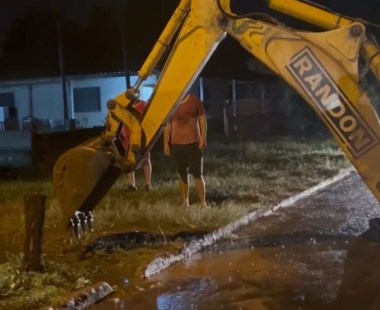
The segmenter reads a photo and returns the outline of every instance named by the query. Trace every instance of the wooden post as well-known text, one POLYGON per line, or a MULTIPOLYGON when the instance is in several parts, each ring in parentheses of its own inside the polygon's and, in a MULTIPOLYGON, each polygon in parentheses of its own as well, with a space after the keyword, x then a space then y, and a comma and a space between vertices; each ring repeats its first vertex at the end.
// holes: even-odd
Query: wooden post
POLYGON ((42 250, 43 236, 43 229, 45 217, 45 208, 46 196, 37 194, 24 195, 25 231, 24 250, 24 267, 26 271, 41 271, 43 268, 41 261, 42 250))

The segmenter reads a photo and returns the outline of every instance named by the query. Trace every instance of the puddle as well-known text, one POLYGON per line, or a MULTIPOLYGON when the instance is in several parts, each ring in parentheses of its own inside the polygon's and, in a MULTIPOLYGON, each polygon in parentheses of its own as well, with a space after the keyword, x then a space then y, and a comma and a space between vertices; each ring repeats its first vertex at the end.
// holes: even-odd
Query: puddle
POLYGON ((378 205, 356 175, 352 176, 309 199, 298 201, 294 207, 282 209, 267 217, 261 218, 239 229, 228 239, 221 240, 183 262, 174 264, 148 279, 136 294, 130 295, 116 295, 101 304, 95 305, 93 309, 260 309, 315 310, 380 309, 380 270, 378 266, 380 259, 380 246, 379 220, 372 220, 370 229, 369 220, 380 216, 378 205))

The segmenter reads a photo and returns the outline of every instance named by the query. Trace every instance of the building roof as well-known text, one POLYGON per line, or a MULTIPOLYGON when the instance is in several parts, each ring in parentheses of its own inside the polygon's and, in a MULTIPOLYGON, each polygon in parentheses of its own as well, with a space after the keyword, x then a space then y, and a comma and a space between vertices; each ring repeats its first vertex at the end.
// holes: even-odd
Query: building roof
MULTIPOLYGON (((0 80, 0 86, 4 87, 9 86, 22 85, 37 84, 35 83, 42 84, 46 84, 51 83, 60 82, 62 78, 61 76, 46 76, 44 77, 34 77, 20 78, 16 79, 0 80)), ((119 71, 121 72, 102 72, 90 74, 82 74, 68 75, 65 77, 67 81, 99 78, 118 77, 124 77, 126 73, 119 71)), ((130 72, 129 75, 132 76, 136 76, 138 72, 130 72)), ((154 75, 159 75, 156 71, 151 74, 154 75)))

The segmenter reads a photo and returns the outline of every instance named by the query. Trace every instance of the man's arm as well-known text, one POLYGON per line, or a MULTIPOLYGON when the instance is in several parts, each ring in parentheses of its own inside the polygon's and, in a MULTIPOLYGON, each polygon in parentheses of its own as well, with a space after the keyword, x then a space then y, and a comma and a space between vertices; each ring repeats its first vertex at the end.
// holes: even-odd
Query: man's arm
POLYGON ((164 127, 164 132, 163 130, 164 136, 163 142, 164 144, 164 154, 169 156, 170 154, 170 144, 169 146, 171 131, 171 124, 169 121, 164 127))
POLYGON ((198 120, 200 128, 200 135, 199 148, 202 150, 206 148, 207 142, 207 119, 205 114, 203 114, 198 117, 198 120))

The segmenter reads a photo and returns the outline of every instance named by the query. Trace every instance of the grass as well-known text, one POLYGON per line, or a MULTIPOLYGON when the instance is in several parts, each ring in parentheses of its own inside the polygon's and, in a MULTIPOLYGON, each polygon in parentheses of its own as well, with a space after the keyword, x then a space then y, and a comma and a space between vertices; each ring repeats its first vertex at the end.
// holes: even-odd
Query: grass
MULTIPOLYGON (((227 142, 220 138, 210 143, 205 154, 205 179, 207 187, 207 199, 211 209, 201 209, 197 207, 196 196, 192 186, 191 191, 190 208, 184 209, 178 206, 178 180, 173 161, 159 153, 152 153, 154 190, 150 192, 139 191, 130 193, 125 193, 126 177, 120 178, 95 210, 97 236, 137 230, 159 233, 164 235, 183 231, 211 231, 229 223, 256 209, 265 208, 306 189, 336 174, 341 169, 350 165, 332 140, 316 141, 297 141, 289 139, 275 139, 265 142, 227 142)), ((120 261, 128 261, 128 266, 123 269, 124 276, 135 277, 139 269, 156 255, 164 251, 171 250, 170 246, 156 249, 139 249, 110 256, 93 255, 87 260, 78 262, 78 249, 67 250, 62 242, 63 235, 58 229, 60 222, 60 211, 57 200, 52 196, 51 183, 47 180, 19 180, 10 182, 0 182, 0 224, 2 228, 0 235, 0 246, 6 251, 13 253, 20 252, 24 226, 23 219, 23 196, 32 192, 44 193, 48 197, 45 225, 44 245, 46 270, 38 277, 21 272, 19 259, 14 256, 0 257, 5 263, 0 266, 0 308, 30 309, 32 305, 45 305, 68 293, 77 285, 90 283, 112 272, 112 266, 116 266, 120 261), (33 291, 34 300, 24 299, 33 291), (95 270, 90 266, 99 266, 95 270)), ((136 171, 137 183, 142 183, 142 172, 136 171)))
MULTIPOLYGON (((153 158, 153 178, 155 185, 155 190, 149 193, 140 192, 128 193, 122 193, 126 183, 118 182, 100 205, 97 211, 98 223, 102 229, 107 229, 110 224, 114 226, 123 225, 137 227, 144 221, 144 227, 155 230, 159 227, 165 231, 188 226, 211 230, 226 224, 257 208, 268 206, 318 183, 322 180, 332 176, 349 165, 342 154, 331 141, 315 141, 311 143, 284 140, 261 143, 248 142, 244 143, 235 143, 215 142, 209 145, 205 158, 205 177, 207 188, 207 200, 212 209, 202 210, 198 208, 182 209, 177 207, 178 192, 177 183, 177 178, 172 160, 156 153, 153 158)), ((196 195, 192 187, 191 202, 196 202, 196 195)))
POLYGON ((43 305, 47 305, 52 302, 59 303, 64 303, 68 292, 80 289, 91 282, 86 275, 93 275, 95 271, 83 270, 79 278, 77 273, 66 265, 53 262, 46 262, 44 266, 45 270, 41 273, 35 272, 22 272, 22 259, 21 255, 8 254, 6 263, 1 266, 0 271, 0 309, 32 309, 43 305))

